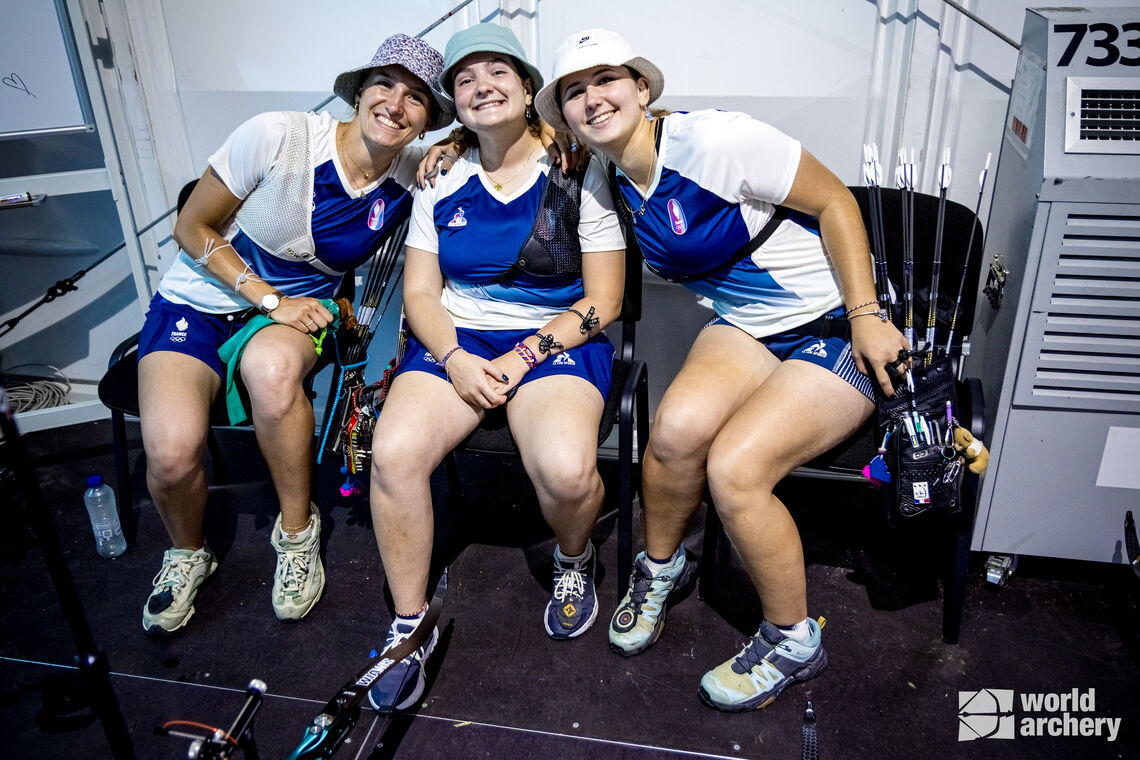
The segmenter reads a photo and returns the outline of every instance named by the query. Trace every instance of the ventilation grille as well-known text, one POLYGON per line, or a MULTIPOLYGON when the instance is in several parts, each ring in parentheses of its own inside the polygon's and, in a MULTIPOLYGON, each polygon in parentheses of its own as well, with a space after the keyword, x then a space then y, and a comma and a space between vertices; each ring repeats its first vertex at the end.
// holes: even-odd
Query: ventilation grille
POLYGON ((1066 152, 1074 153, 1140 154, 1140 78, 1074 77, 1069 79, 1067 89, 1066 152))
POLYGON ((1031 392, 1036 402, 1054 406, 1105 410, 1140 409, 1140 216, 1071 214, 1066 218, 1048 298, 1034 304, 1035 319, 1041 327, 1041 338, 1031 392))

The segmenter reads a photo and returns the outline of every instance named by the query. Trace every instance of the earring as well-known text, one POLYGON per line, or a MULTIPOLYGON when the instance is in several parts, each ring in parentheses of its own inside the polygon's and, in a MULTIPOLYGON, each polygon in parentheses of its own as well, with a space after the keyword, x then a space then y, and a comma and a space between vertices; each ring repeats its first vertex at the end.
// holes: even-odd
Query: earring
POLYGON ((419 134, 419 139, 421 139, 421 140, 425 137, 426 133, 426 129, 422 130, 419 134))
POLYGON ((647 121, 652 121, 653 118, 651 113, 647 110, 646 113, 646 117, 647 121))
POLYGON ((535 111, 532 105, 528 104, 525 112, 524 117, 528 122, 533 120, 535 116, 535 111))

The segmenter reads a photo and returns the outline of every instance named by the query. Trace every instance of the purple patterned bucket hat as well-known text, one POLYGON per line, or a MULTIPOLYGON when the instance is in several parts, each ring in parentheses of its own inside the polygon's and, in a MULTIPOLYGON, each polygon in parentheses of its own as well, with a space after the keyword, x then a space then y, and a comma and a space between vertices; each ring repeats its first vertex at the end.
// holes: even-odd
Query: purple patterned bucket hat
POLYGON ((389 65, 399 65, 424 82, 431 92, 436 106, 427 126, 427 130, 441 129, 454 120, 454 108, 450 100, 439 90, 438 79, 442 69, 443 59, 440 53, 424 41, 398 32, 384 40, 368 64, 340 74, 334 82, 333 92, 350 105, 355 106, 357 93, 366 77, 373 69, 389 65))

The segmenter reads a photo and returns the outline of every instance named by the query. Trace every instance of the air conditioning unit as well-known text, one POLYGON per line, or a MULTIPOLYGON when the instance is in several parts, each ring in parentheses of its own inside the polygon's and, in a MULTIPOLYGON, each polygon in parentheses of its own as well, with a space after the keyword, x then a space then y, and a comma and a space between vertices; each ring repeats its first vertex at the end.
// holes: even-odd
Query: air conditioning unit
POLYGON ((1127 510, 1140 511, 1140 7, 1030 9, 1027 14, 996 175, 985 250, 990 270, 981 287, 965 374, 981 377, 990 408, 986 416, 991 460, 981 484, 972 542, 975 551, 1113 562, 1124 562, 1124 523, 1127 510))

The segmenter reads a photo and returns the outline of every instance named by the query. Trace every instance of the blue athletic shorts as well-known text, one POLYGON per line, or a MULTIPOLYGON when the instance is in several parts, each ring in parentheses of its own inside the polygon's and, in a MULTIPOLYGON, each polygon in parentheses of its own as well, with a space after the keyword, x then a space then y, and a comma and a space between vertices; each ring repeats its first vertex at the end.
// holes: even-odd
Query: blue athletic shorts
POLYGON ((150 353, 158 351, 169 351, 189 355, 205 363, 224 379, 225 372, 218 354, 219 347, 233 335, 241 329, 256 311, 252 310, 225 314, 212 314, 201 312, 190 306, 172 303, 157 293, 151 301, 139 339, 137 355, 139 359, 150 353))
MULTIPOLYGON (((840 337, 821 338, 817 335, 801 332, 797 328, 758 338, 780 361, 792 359, 810 362, 826 369, 839 376, 870 399, 875 401, 874 380, 858 371, 852 356, 850 341, 840 337)), ((839 319, 845 316, 844 308, 840 307, 828 314, 839 319)), ((718 324, 731 325, 719 316, 705 326, 718 324)))
MULTIPOLYGON (((557 375, 570 375, 582 378, 594 386, 605 400, 609 391, 615 350, 604 334, 599 334, 580 346, 569 349, 546 359, 524 375, 518 386, 546 377, 557 375)), ((535 333, 533 329, 522 330, 486 331, 457 328, 458 345, 470 353, 489 360, 511 351, 516 343, 535 333)), ((446 372, 437 366, 436 360, 414 336, 409 334, 405 354, 397 372, 422 371, 447 379, 446 372)))

